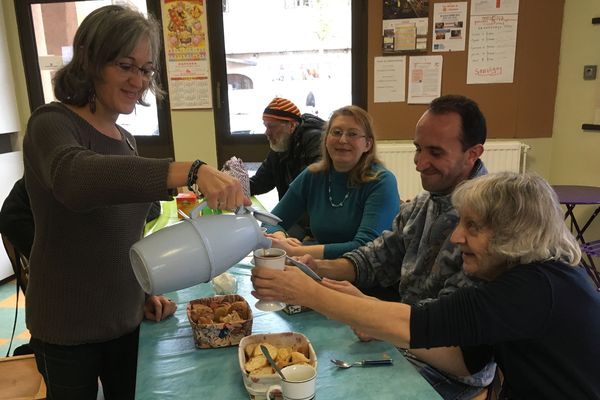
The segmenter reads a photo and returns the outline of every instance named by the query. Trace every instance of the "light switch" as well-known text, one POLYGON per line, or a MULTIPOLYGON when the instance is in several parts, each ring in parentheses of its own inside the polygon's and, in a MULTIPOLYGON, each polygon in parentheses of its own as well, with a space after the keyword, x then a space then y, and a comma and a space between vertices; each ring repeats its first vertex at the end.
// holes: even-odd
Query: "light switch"
POLYGON ((584 66, 583 79, 586 80, 595 80, 596 78, 597 66, 595 65, 586 65, 584 66))

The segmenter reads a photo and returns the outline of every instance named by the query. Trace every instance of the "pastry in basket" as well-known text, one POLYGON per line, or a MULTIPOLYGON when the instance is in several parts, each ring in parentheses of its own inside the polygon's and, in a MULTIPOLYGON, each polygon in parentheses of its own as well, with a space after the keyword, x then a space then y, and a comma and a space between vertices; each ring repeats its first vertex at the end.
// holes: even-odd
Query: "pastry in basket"
POLYGON ((214 321, 217 322, 223 322, 222 318, 229 314, 230 304, 228 303, 222 303, 222 304, 214 309, 214 321))
POLYGON ((247 319, 248 317, 249 310, 248 305, 246 302, 242 301, 236 301, 231 304, 230 308, 230 312, 236 311, 239 316, 243 319, 247 319))
POLYGON ((224 316, 220 318, 220 322, 229 323, 231 323, 240 322, 244 320, 238 313, 237 311, 231 311, 231 312, 224 316))
POLYGON ((212 323, 213 317, 214 319, 214 314, 213 309, 205 305, 201 304, 192 304, 191 316, 194 321, 202 323, 212 323), (203 322, 208 321, 210 322, 203 322))
POLYGON ((194 300, 188 303, 188 317, 191 323, 196 347, 201 348, 213 348, 237 345, 242 338, 251 334, 252 326, 252 310, 244 298, 236 294, 212 297, 194 300))
POLYGON ((247 320, 249 316, 249 309, 247 304, 243 301, 237 301, 232 303, 226 302, 212 302, 209 306, 202 304, 193 304, 191 307, 191 317, 194 322, 202 324, 227 323, 232 323, 241 322, 247 320))

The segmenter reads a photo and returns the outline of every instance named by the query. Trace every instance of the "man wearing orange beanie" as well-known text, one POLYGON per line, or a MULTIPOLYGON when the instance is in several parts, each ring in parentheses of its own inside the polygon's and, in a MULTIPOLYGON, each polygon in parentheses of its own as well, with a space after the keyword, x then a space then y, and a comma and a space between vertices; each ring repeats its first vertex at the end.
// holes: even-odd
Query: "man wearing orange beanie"
POLYGON ((264 110, 263 121, 266 129, 265 133, 269 141, 271 150, 254 176, 250 178, 250 189, 252 195, 263 194, 277 187, 279 199, 283 197, 293 179, 308 165, 319 160, 321 156, 320 144, 324 121, 319 117, 309 114, 301 114, 296 105, 287 99, 275 97, 264 110))
MULTIPOLYGON (((263 194, 277 187, 279 200, 284 196, 292 180, 305 168, 312 163, 318 161, 321 156, 321 135, 325 122, 320 118, 311 114, 301 114, 297 106, 289 100, 279 97, 275 97, 264 110, 263 121, 266 129, 265 133, 269 141, 271 149, 254 176, 250 177, 250 187, 251 195, 263 194)), ((306 220, 301 226, 305 230, 308 226, 306 220)), ((298 232, 298 236, 303 236, 303 232, 298 232)))

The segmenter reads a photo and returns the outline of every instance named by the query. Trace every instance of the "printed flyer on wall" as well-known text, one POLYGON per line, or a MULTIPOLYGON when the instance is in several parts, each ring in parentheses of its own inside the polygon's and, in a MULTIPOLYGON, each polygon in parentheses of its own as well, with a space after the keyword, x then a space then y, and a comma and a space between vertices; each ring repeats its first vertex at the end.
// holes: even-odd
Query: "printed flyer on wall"
POLYGON ((464 51, 465 47, 467 12, 467 2, 453 2, 451 3, 435 3, 433 17, 434 28, 432 44, 432 51, 437 52, 464 51))
POLYGON ((514 79, 514 70, 518 22, 518 0, 478 0, 471 3, 471 12, 469 36, 469 48, 467 72, 467 84, 513 83, 514 79))
POLYGON ((410 104, 427 104, 437 97, 441 96, 441 86, 443 58, 440 54, 433 56, 411 56, 409 62, 409 77, 408 98, 407 102, 410 104))
POLYGON ((212 108, 211 88, 209 70, 209 61, 207 49, 206 14, 204 0, 163 0, 162 10, 163 28, 171 109, 181 109, 212 108))
POLYGON ((429 0, 384 0, 383 5, 383 19, 382 23, 383 41, 383 54, 391 54, 404 52, 427 51, 427 39, 429 23, 429 0))

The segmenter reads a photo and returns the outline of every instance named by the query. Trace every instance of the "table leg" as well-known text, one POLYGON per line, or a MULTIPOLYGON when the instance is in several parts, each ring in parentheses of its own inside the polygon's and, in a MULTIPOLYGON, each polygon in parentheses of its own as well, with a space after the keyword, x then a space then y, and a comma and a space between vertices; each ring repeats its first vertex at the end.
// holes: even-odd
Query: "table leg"
POLYGON ((583 242, 583 235, 589 226, 594 220, 600 211, 600 206, 595 209, 595 210, 588 220, 581 229, 580 232, 580 237, 583 242))
POLYGON ((575 207, 575 204, 565 204, 565 205, 567 209, 564 216, 564 219, 570 218, 571 231, 573 231, 573 226, 575 229, 576 237, 577 241, 578 239, 582 244, 586 242, 583 240, 583 236, 578 223, 574 215, 573 211, 575 207))

